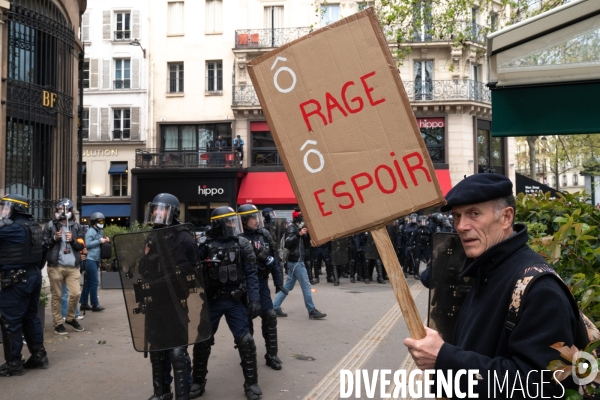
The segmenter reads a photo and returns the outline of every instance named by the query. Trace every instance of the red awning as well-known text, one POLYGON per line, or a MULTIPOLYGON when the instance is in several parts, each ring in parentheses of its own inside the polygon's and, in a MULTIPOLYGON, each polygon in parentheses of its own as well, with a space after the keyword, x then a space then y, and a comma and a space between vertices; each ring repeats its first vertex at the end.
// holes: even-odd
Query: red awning
POLYGON ((269 126, 268 126, 267 122, 255 121, 254 121, 250 123, 250 128, 251 132, 265 132, 263 131, 269 132, 270 130, 269 126))
POLYGON ((249 203, 256 204, 286 204, 295 205, 297 202, 290 183, 285 172, 249 172, 243 179, 239 190, 237 204, 244 204, 249 203))
POLYGON ((452 185, 449 170, 437 170, 436 168, 435 172, 441 189, 444 196, 452 189, 452 185))

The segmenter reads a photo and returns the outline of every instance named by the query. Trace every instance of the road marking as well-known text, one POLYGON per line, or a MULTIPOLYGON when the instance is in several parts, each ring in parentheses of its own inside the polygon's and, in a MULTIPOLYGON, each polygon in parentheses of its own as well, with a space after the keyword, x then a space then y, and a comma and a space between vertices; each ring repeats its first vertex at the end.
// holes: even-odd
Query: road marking
MULTIPOLYGON (((352 370, 361 369, 393 327, 402 317, 402 313, 398 304, 394 304, 391 308, 359 341, 325 376, 307 395, 303 400, 328 400, 339 399, 340 391, 340 369, 352 370)), ((411 286, 410 291, 413 299, 425 288, 418 280, 411 286)))

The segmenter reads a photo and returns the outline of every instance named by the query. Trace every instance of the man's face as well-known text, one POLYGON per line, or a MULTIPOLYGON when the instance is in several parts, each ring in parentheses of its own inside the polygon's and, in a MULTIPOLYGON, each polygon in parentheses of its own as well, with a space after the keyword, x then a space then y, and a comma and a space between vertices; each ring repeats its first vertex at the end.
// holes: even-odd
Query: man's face
POLYGON ((0 202, 0 207, 1 213, 0 218, 8 218, 10 214, 10 207, 8 203, 6 202, 7 203, 2 202, 1 204, 0 202))
POLYGON ((249 229, 253 229, 253 230, 257 229, 257 228, 259 224, 259 220, 258 215, 253 215, 249 217, 247 221, 247 225, 249 229))
POLYGON ((510 206, 499 211, 497 219, 493 201, 486 202, 470 205, 452 206, 452 214, 455 228, 461 240, 467 257, 475 259, 482 255, 486 250, 506 239, 512 231, 512 222, 514 215, 513 209, 510 206))
POLYGON ((155 223, 162 223, 164 224, 167 218, 168 211, 166 207, 162 206, 158 206, 154 208, 152 220, 155 223))

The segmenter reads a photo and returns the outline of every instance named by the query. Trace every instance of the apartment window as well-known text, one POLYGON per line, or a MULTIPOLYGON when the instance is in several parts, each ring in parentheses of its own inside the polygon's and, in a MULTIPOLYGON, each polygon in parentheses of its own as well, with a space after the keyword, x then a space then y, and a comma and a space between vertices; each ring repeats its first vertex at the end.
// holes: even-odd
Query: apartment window
POLYGON ((231 123, 219 123, 215 124, 189 125, 161 125, 161 149, 166 151, 191 150, 207 151, 211 149, 219 136, 226 141, 228 149, 232 146, 232 138, 231 123))
POLYGON ((222 61, 210 61, 206 63, 206 92, 220 92, 223 90, 222 61))
POLYGON ((184 33, 183 24, 183 20, 184 2, 168 2, 168 35, 176 35, 184 33))
POLYGON ((551 179, 551 183, 552 187, 556 187, 556 176, 552 176, 551 179))
POLYGON ((573 186, 577 186, 579 185, 578 180, 578 178, 579 174, 573 174, 572 178, 573 182, 573 186))
POLYGON ((82 75, 83 73, 83 88, 89 88, 90 80, 90 62, 89 60, 85 60, 84 59, 82 75))
POLYGON ((284 6, 268 6, 264 8, 264 29, 274 29, 283 28, 284 24, 284 6))
POLYGON ((432 39, 433 20, 432 11, 432 4, 431 0, 418 1, 413 10, 413 40, 417 42, 426 41, 431 41, 432 39))
POLYGON ((116 196, 119 197, 123 196, 127 196, 128 188, 128 166, 127 162, 112 162, 108 173, 111 175, 112 196, 116 196))
POLYGON ((434 60, 421 60, 419 61, 414 61, 413 65, 414 73, 414 100, 433 100, 433 70, 434 60))
POLYGON ((562 178, 562 186, 564 187, 568 186, 568 184, 567 175, 563 175, 562 178))
POLYGON ((114 89, 129 89, 131 86, 131 63, 130 59, 115 59, 115 74, 114 89))
POLYGON ((130 139, 131 115, 131 109, 126 108, 124 109, 113 109, 113 140, 126 140, 130 139))
POLYGON ((89 139, 89 108, 84 108, 82 111, 81 119, 80 124, 81 122, 82 132, 82 138, 85 139, 89 139))
POLYGON ((322 5, 321 8, 322 21, 321 25, 326 26, 339 20, 340 20, 340 4, 328 4, 326 5, 322 5))
POLYGON ((205 7, 205 25, 206 33, 222 33, 222 0, 206 0, 205 7))
POLYGON ((498 14, 496 13, 490 13, 490 29, 492 33, 498 29, 498 14))
POLYGON ((116 28, 114 37, 116 41, 131 40, 131 33, 130 12, 116 12, 115 14, 116 28))
POLYGON ((86 164, 84 161, 82 164, 82 178, 81 182, 82 190, 82 195, 85 196, 86 196, 87 192, 87 179, 86 168, 86 164))
POLYGON ((184 89, 184 72, 183 63, 168 63, 168 71, 169 73, 167 83, 168 87, 167 88, 167 93, 183 93, 184 89))

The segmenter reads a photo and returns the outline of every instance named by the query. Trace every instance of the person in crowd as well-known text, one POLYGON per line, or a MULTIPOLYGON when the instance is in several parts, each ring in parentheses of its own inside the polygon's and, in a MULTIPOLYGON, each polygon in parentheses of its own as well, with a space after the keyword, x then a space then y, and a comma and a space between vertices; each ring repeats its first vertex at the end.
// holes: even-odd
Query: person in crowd
POLYGON ((74 204, 69 198, 63 198, 55 206, 55 218, 48 222, 44 230, 44 241, 48 250, 46 257, 52 297, 51 304, 55 333, 61 335, 68 335, 64 323, 70 326, 77 331, 85 330, 76 319, 75 312, 80 295, 80 269, 81 257, 80 253, 84 248, 83 228, 76 220, 73 212, 74 204), (64 322, 61 308, 63 283, 66 284, 69 294, 69 302, 64 322))
POLYGON ((106 309, 99 304, 98 293, 99 278, 98 276, 101 259, 101 244, 110 242, 109 238, 104 236, 103 229, 105 225, 105 218, 103 214, 99 212, 93 212, 90 218, 90 227, 85 236, 85 241, 88 252, 85 265, 85 274, 84 285, 80 301, 82 310, 90 310, 94 312, 99 312, 106 309))
POLYGON ((245 144, 243 139, 241 139, 240 135, 238 135, 234 138, 233 142, 233 146, 234 150, 239 156, 241 162, 243 159, 243 148, 244 144, 245 144))
POLYGON ((274 302, 273 306, 278 317, 285 317, 289 316, 280 308, 283 302, 287 296, 286 292, 290 292, 294 287, 297 280, 300 284, 308 314, 310 319, 321 319, 326 317, 326 314, 317 310, 313 302, 310 283, 304 261, 305 253, 303 236, 307 234, 308 230, 304 225, 302 213, 298 211, 294 211, 292 215, 293 223, 288 226, 285 237, 285 247, 289 250, 287 279, 284 285, 285 290, 278 293, 274 302))
POLYGON ((36 223, 28 212, 29 204, 24 196, 16 194, 8 194, 0 199, 0 275, 1 279, 0 296, 0 327, 6 364, 0 365, 0 377, 7 377, 24 375, 24 368, 48 368, 49 362, 44 345, 43 328, 38 317, 38 307, 42 283, 41 269, 43 265, 43 229, 36 223), (24 364, 22 358, 23 339, 24 337, 31 355, 24 364))

